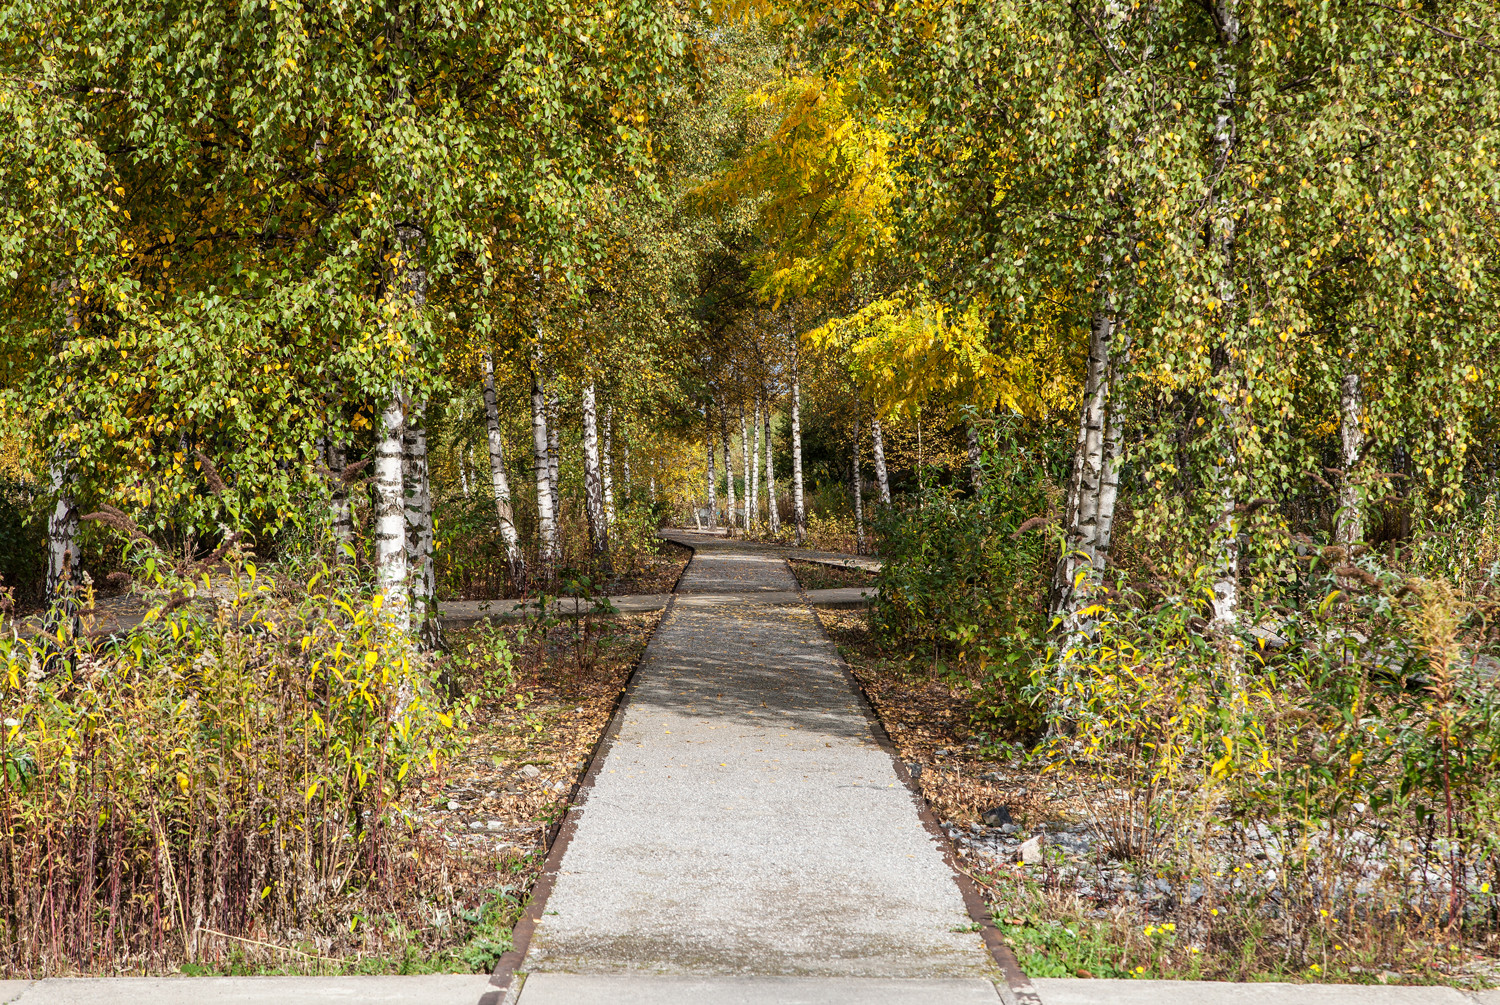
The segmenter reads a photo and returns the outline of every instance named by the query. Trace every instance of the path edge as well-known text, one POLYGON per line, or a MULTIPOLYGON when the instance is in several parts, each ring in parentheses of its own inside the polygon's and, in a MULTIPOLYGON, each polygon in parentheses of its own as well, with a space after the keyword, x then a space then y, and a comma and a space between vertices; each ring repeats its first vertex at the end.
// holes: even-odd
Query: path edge
POLYGON ((626 711, 635 689, 639 669, 649 653, 656 636, 671 614, 675 605, 677 587, 686 569, 686 564, 676 583, 651 638, 638 656, 617 698, 607 726, 596 741, 589 758, 588 768, 574 786, 561 819, 552 825, 548 855, 541 873, 534 884, 525 909, 512 930, 512 949, 501 955, 491 973, 489 990, 480 998, 479 1005, 508 1005, 517 998, 516 973, 528 954, 532 938, 546 907, 564 856, 577 828, 577 813, 586 803, 580 799, 590 792, 624 722, 626 711))
POLYGON ((1018 1005, 1042 1005, 1039 993, 1021 969, 1017 959, 994 922, 975 883, 959 865, 956 847, 945 832, 886 730, 869 693, 838 650, 838 645, 829 632, 787 560, 788 570, 823 636, 833 648, 846 681, 858 696, 866 718, 879 745, 890 757, 896 773, 911 794, 924 828, 939 845, 971 920, 979 926, 983 942, 1006 979, 1011 998, 1018 1005))

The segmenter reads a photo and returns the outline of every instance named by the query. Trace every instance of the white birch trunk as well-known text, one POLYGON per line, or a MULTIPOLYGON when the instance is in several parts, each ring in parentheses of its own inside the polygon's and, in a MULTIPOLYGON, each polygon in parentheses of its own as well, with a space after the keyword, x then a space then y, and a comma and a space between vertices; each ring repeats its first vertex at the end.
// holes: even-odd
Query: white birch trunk
POLYGON ((1104 303, 1092 318, 1084 396, 1080 409, 1074 461, 1067 494, 1063 551, 1059 558, 1054 577, 1052 615, 1053 622, 1068 623, 1079 606, 1079 600, 1092 576, 1100 570, 1104 559, 1099 546, 1099 512, 1105 472, 1105 444, 1109 418, 1110 356, 1116 325, 1111 294, 1106 290, 1104 303))
POLYGON ((527 590, 525 561, 514 519, 514 509, 505 461, 494 382, 493 358, 490 352, 483 354, 484 377, 483 390, 486 412, 488 448, 492 472, 492 489, 496 507, 498 523, 513 587, 519 593, 524 594, 527 590))
POLYGON ((764 424, 765 436, 765 486, 768 514, 768 527, 772 535, 778 534, 780 529, 780 518, 776 493, 774 469, 774 455, 772 435, 772 415, 769 394, 764 398, 765 404, 764 424))
POLYGON ((585 505, 593 556, 606 577, 611 575, 608 536, 608 519, 605 507, 604 487, 601 466, 597 411, 594 380, 590 379, 583 384, 581 399, 583 434, 585 505))
MULTIPOLYGON (((59 445, 53 450, 49 463, 49 479, 55 502, 47 527, 48 564, 45 585, 45 600, 49 607, 59 603, 72 603, 78 580, 81 554, 77 541, 80 518, 73 493, 73 457, 70 449, 59 445)), ((66 343, 81 326, 73 280, 69 277, 52 282, 51 293, 63 310, 64 329, 55 340, 54 355, 60 358, 66 343)))
POLYGON ((724 476, 726 480, 726 524, 732 534, 737 521, 736 487, 734 481, 734 473, 726 411, 721 403, 719 408, 720 428, 724 465, 724 476))
POLYGON ((630 445, 628 438, 622 441, 622 468, 624 493, 628 500, 633 488, 630 445))
POLYGON ((1365 535, 1364 522, 1356 475, 1363 447, 1361 377, 1357 371, 1351 370, 1344 375, 1341 384, 1340 415, 1340 435, 1343 473, 1341 478, 1335 534, 1335 541, 1346 548, 1362 541, 1365 535))
POLYGON ((711 407, 705 409, 707 472, 708 506, 709 515, 708 520, 708 526, 710 530, 717 528, 717 491, 715 467, 715 452, 711 407))
POLYGON ((554 372, 547 401, 548 445, 548 459, 551 497, 554 526, 560 536, 562 527, 562 517, 560 493, 560 406, 556 375, 554 372))
POLYGON ((796 542, 799 546, 805 542, 806 532, 806 523, 800 430, 800 386, 796 337, 794 333, 791 381, 792 488, 796 538, 796 542))
POLYGON ((549 443, 546 413, 546 399, 542 377, 540 353, 537 349, 530 363, 532 428, 533 436, 533 469, 537 495, 539 555, 543 578, 550 581, 557 559, 557 531, 553 506, 554 497, 548 448, 549 443))
POLYGON ((856 553, 862 555, 865 551, 864 517, 862 496, 863 492, 861 462, 861 432, 859 415, 856 411, 853 424, 852 489, 856 528, 856 553))
POLYGON ((460 445, 457 450, 457 458, 459 470, 462 496, 466 499, 470 497, 470 489, 465 454, 463 449, 460 445))
POLYGON ((749 488, 750 498, 749 509, 754 526, 758 529, 760 521, 759 499, 760 495, 759 487, 760 473, 759 463, 763 433, 760 402, 757 398, 754 406, 752 418, 753 432, 753 441, 751 450, 749 488))
POLYGON ((430 475, 423 406, 413 404, 404 432, 405 515, 409 580, 411 584, 412 610, 420 626, 419 639, 423 649, 430 651, 440 648, 442 641, 437 608, 430 475))
POLYGON ((603 420, 603 446, 601 459, 604 505, 608 527, 613 527, 616 517, 612 468, 612 447, 613 405, 608 405, 605 410, 603 420))
POLYGON ((878 418, 872 418, 871 427, 873 456, 880 501, 884 505, 890 505, 891 497, 881 424, 878 418))
POLYGON ((744 516, 742 525, 746 532, 750 531, 753 519, 753 508, 751 498, 751 474, 753 463, 750 453, 746 411, 742 400, 739 405, 739 411, 742 464, 743 468, 744 516))
POLYGON ((410 632, 410 613, 407 583, 408 578, 403 473, 403 429, 405 420, 402 396, 399 387, 394 387, 382 412, 377 432, 375 472, 374 480, 377 583, 382 599, 382 616, 385 623, 402 632, 410 632))
MULTIPOLYGON (((1213 624, 1222 631, 1234 628, 1237 618, 1240 556, 1237 490, 1240 462, 1237 439, 1239 390, 1238 367, 1232 355, 1238 300, 1234 261, 1237 225, 1233 203, 1220 192, 1212 192, 1214 214, 1212 239, 1219 271, 1216 293, 1221 313, 1223 369, 1216 393, 1221 418, 1216 431, 1222 440, 1220 456, 1211 473, 1220 505, 1210 533, 1214 572, 1213 624)), ((1228 56, 1239 41, 1240 26, 1236 0, 1218 0, 1214 5, 1221 43, 1213 53, 1214 74, 1220 86, 1219 109, 1215 124, 1215 144, 1217 151, 1217 176, 1221 178, 1229 171, 1237 143, 1237 82, 1228 56)))

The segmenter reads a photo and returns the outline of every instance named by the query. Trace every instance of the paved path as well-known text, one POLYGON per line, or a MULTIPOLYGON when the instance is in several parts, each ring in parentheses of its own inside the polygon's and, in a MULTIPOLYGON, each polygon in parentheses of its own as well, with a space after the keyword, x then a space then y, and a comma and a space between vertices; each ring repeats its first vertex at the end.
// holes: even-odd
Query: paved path
POLYGON ((996 1002, 997 969, 972 924, 939 843, 923 828, 914 799, 881 746, 835 650, 806 607, 774 603, 796 586, 782 558, 720 540, 698 550, 679 583, 679 600, 657 631, 636 676, 617 736, 583 804, 523 970, 532 976, 520 994, 521 1005, 623 1001, 996 1002))
POLYGON ((490 990, 487 976, 463 975, 426 975, 402 977, 273 977, 63 978, 0 981, 0 1003, 19 1005, 388 1005, 474 1005, 490 990))
POLYGON ((694 549, 696 553, 716 554, 722 551, 767 555, 833 566, 862 569, 871 572, 879 572, 883 564, 878 557, 800 548, 790 545, 729 538, 723 531, 709 533, 675 528, 663 528, 658 531, 658 537, 694 549))

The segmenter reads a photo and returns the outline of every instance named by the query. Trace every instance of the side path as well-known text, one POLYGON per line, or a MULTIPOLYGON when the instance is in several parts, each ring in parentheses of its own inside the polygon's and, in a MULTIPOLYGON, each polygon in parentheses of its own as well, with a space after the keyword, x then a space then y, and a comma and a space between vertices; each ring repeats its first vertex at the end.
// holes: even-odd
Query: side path
POLYGON ((976 929, 937 839, 922 824, 915 801, 883 748, 834 648, 804 604, 776 603, 797 587, 782 557, 718 538, 677 535, 697 550, 636 674, 616 735, 581 805, 524 963, 520 1005, 608 1002, 883 1002, 995 1004, 1001 974, 976 929))

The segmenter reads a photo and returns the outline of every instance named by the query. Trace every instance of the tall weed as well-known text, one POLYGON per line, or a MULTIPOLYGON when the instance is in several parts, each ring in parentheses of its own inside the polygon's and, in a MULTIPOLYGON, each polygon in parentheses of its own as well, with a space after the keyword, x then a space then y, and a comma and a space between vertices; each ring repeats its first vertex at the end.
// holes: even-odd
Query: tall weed
POLYGON ((305 582, 272 581, 247 560, 189 577, 152 555, 143 557, 137 570, 151 606, 142 624, 117 634, 64 637, 14 635, 0 641, 4 730, 0 737, 0 956, 7 973, 31 976, 108 969, 138 971, 214 958, 262 940, 348 932, 356 892, 364 912, 400 885, 413 867, 402 798, 419 764, 437 765, 457 723, 436 704, 429 667, 407 641, 383 626, 378 605, 345 570, 318 569, 305 582))

